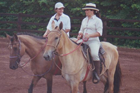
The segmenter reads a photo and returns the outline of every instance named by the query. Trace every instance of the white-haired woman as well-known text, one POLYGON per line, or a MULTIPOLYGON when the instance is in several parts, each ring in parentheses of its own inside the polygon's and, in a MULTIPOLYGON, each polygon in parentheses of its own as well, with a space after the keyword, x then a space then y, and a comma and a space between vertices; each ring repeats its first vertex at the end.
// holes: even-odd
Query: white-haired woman
POLYGON ((95 73, 93 73, 94 77, 93 75, 93 81, 94 83, 98 83, 100 80, 99 76, 100 72, 100 60, 98 54, 100 46, 100 43, 99 36, 102 36, 103 28, 102 20, 100 18, 99 11, 100 10, 96 8, 96 4, 90 3, 89 3, 83 8, 81 9, 86 11, 85 12, 86 16, 82 21, 81 27, 79 33, 77 37, 77 39, 83 38, 85 41, 84 43, 88 45, 90 47, 91 53, 92 58, 95 65, 95 73))
POLYGON ((67 15, 62 12, 64 12, 64 8, 65 8, 63 4, 61 2, 57 2, 55 5, 55 10, 56 14, 52 16, 50 20, 49 21, 48 26, 47 24, 47 29, 43 36, 44 37, 46 37, 48 33, 52 30, 52 22, 54 21, 55 22, 55 26, 59 26, 59 25, 62 21, 63 25, 63 29, 67 34, 69 37, 69 32, 71 28, 71 26, 70 17, 67 15))

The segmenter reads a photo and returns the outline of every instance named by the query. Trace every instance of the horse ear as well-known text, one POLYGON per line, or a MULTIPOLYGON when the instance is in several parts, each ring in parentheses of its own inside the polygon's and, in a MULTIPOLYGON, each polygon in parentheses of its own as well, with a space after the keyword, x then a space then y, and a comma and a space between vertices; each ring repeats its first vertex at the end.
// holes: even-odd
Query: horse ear
POLYGON ((55 23, 53 19, 52 24, 52 29, 55 29, 55 23))
POLYGON ((6 35, 6 37, 9 41, 11 38, 11 36, 6 33, 5 32, 6 35))
POLYGON ((59 26, 60 31, 63 27, 63 25, 62 21, 59 25, 59 26))
POLYGON ((17 34, 15 34, 14 32, 14 38, 17 42, 18 40, 17 34))

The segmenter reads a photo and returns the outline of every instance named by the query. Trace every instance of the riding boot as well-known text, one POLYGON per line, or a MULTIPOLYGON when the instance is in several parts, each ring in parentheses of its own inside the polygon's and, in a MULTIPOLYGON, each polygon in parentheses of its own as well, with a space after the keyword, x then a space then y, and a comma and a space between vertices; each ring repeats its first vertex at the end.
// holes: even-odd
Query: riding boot
POLYGON ((93 77, 92 82, 96 84, 100 81, 100 76, 99 78, 100 72, 100 61, 94 61, 95 69, 93 72, 93 77))

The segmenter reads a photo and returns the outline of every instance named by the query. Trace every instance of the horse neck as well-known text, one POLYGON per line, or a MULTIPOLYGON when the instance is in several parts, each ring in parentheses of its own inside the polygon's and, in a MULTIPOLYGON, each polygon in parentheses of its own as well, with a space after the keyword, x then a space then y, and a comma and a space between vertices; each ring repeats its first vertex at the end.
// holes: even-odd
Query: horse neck
MULTIPOLYGON (((43 43, 41 43, 41 39, 39 43, 39 40, 34 40, 36 39, 30 36, 26 35, 22 36, 24 35, 20 35, 19 38, 22 44, 24 44, 25 48, 25 52, 32 58, 36 55, 43 45, 43 43)), ((21 48, 22 48, 22 47, 21 46, 21 48)))
POLYGON ((63 33, 62 34, 60 41, 60 46, 62 47, 58 49, 58 54, 61 54, 59 55, 64 54, 65 54, 69 53, 74 50, 75 48, 76 50, 70 54, 67 55, 62 57, 59 57, 61 61, 63 67, 67 68, 68 71, 68 68, 73 67, 75 70, 75 68, 78 64, 79 68, 82 64, 83 63, 78 61, 82 61, 84 62, 85 60, 83 56, 81 51, 81 47, 78 48, 79 49, 76 49, 77 47, 79 45, 74 44, 66 35, 67 34, 63 33), (80 60, 79 59, 80 57, 80 60))
POLYGON ((73 50, 78 46, 75 44, 70 40, 66 34, 66 32, 65 34, 63 30, 62 32, 62 36, 61 34, 60 42, 58 48, 59 54, 65 54, 71 52, 71 50, 73 50))

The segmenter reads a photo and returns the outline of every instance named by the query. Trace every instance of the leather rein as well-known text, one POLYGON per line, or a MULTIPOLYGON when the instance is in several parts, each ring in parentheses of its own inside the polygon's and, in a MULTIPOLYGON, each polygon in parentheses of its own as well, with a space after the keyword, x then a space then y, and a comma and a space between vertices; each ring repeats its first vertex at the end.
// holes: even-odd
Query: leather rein
MULTIPOLYGON (((19 64, 21 58, 20 54, 21 48, 21 42, 19 38, 18 37, 19 45, 18 51, 16 56, 11 56, 9 57, 10 59, 17 58, 19 59, 19 63, 18 61, 16 61, 16 64, 26 73, 31 76, 43 76, 49 72, 52 68, 53 66, 53 61, 51 65, 51 66, 45 73, 38 75, 30 74, 22 68, 24 67, 24 66, 31 61, 37 57, 46 46, 47 44, 47 40, 46 38, 46 42, 44 46, 43 45, 43 49, 42 47, 37 54, 32 58, 31 58, 25 63, 23 63, 25 64, 21 66, 20 64, 19 64)), ((10 44, 8 45, 13 45, 11 44, 10 44)))

